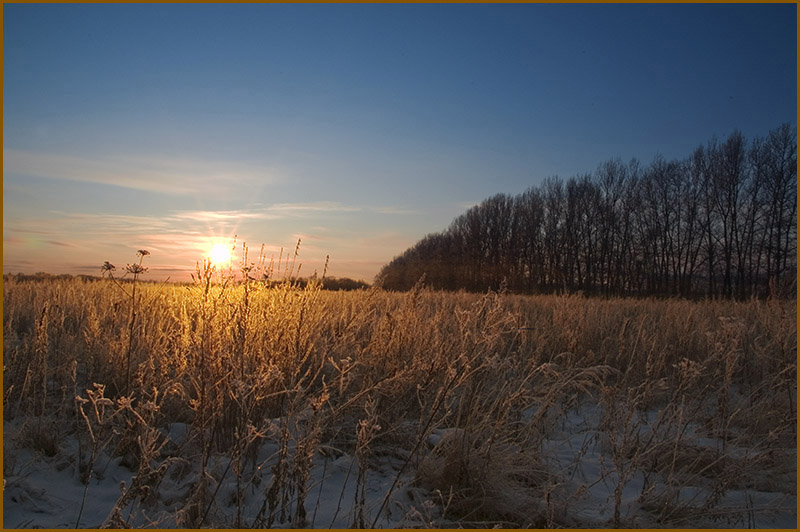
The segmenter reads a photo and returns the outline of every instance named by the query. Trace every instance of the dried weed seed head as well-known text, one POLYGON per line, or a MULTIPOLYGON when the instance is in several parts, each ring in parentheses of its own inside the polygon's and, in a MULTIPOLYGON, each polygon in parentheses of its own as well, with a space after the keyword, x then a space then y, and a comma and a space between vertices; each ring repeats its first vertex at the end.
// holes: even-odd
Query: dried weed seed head
POLYGON ((105 276, 106 273, 108 273, 112 272, 116 270, 116 267, 108 261, 105 261, 101 268, 102 275, 105 276))
POLYGON ((126 267, 126 272, 136 275, 142 274, 147 272, 149 268, 143 267, 139 264, 128 264, 126 267))

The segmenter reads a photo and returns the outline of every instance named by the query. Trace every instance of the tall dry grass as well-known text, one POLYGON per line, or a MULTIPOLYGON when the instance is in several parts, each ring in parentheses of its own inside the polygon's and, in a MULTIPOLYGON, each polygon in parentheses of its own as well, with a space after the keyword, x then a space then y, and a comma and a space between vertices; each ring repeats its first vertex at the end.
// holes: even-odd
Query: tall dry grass
POLYGON ((359 465, 353 527, 376 526, 403 474, 413 474, 418 487, 434 495, 441 512, 433 525, 580 526, 569 513, 570 489, 564 475, 549 468, 544 444, 572 409, 588 401, 603 407, 599 426, 608 457, 608 478, 615 482, 612 526, 634 525, 622 508, 622 492, 635 474, 653 479, 640 494, 641 507, 655 525, 682 526, 693 516, 730 512, 719 504, 728 490, 769 484, 768 470, 782 489, 792 489, 790 453, 796 446, 796 309, 793 302, 587 299, 576 296, 520 296, 432 292, 420 285, 404 295, 373 289, 350 292, 326 292, 317 281, 300 288, 289 282, 269 285, 252 280, 246 271, 221 275, 205 264, 193 285, 138 283, 134 298, 110 281, 57 280, 21 283, 8 276, 3 284, 4 417, 26 421, 15 442, 58 454, 59 442, 74 436, 84 442, 75 466, 88 484, 99 448, 125 459, 136 474, 106 523, 124 525, 123 507, 157 505, 160 478, 188 468, 198 479, 174 521, 180 526, 311 526, 310 475, 313 456, 334 451, 354 455, 359 465), (371 464, 388 455, 402 464, 379 509, 366 507, 364 491, 371 464), (246 515, 243 500, 255 484, 258 449, 270 442, 276 449, 269 482, 258 487, 262 503, 257 515, 246 515), (235 519, 219 521, 217 491, 228 474, 236 478, 235 519), (177 451, 164 437, 168 425, 180 422, 190 425, 190 436, 177 451), (693 502, 680 499, 674 492, 688 483, 704 486, 708 495, 693 502), (212 455, 228 456, 230 465, 221 474, 209 466, 212 455), (696 444, 700 429, 720 444, 713 449, 696 444), (104 411, 97 410, 100 386, 104 411))

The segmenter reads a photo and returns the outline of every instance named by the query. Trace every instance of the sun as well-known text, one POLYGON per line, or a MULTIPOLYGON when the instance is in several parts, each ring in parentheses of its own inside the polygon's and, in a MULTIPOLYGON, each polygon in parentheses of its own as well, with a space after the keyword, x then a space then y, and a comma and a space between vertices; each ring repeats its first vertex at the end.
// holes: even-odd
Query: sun
POLYGON ((214 244, 211 249, 209 255, 210 260, 217 266, 221 266, 226 264, 230 261, 231 257, 230 251, 226 245, 222 244, 214 244))

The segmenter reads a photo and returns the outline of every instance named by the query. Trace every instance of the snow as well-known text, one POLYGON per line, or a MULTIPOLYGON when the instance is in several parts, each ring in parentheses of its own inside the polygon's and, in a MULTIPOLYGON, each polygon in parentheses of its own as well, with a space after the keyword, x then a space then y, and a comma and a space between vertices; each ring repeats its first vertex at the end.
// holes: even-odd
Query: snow
MULTIPOLYGON (((5 450, 6 467, 11 469, 4 479, 3 508, 3 528, 97 528, 105 521, 121 494, 121 485, 130 486, 135 473, 123 465, 121 458, 109 458, 105 452, 99 454, 92 480, 87 487, 80 482, 74 466, 64 459, 77 454, 77 440, 72 440, 62 446, 58 457, 46 457, 26 449, 5 450), (86 493, 84 508, 80 511, 85 489, 86 493)), ((309 528, 349 528, 354 523, 358 469, 357 460, 351 455, 325 456, 318 452, 314 457, 309 491, 306 501, 309 528)), ((145 507, 135 503, 127 505, 122 515, 134 526, 141 527, 157 524, 159 528, 181 526, 174 516, 190 497, 199 477, 195 469, 179 462, 169 468, 158 487, 158 503, 145 507)), ((205 526, 233 526, 236 516, 236 481, 229 456, 216 455, 209 458, 208 473, 218 482, 211 488, 216 491, 215 502, 210 509, 205 526)), ((248 480, 244 495, 243 522, 248 528, 262 507, 278 448, 276 442, 265 442, 259 450, 253 475, 244 475, 248 480)), ((370 525, 403 462, 398 456, 374 458, 366 478, 366 513, 370 525)), ((412 497, 407 494, 413 475, 411 471, 404 474, 396 486, 380 519, 375 524, 379 527, 408 526, 412 497)), ((163 431, 176 446, 181 446, 188 433, 188 426, 176 422, 163 431)), ((14 423, 4 422, 4 437, 9 440, 17 427, 14 423)), ((291 527, 289 520, 283 523, 274 523, 273 527, 291 527)))
MULTIPOLYGON (((667 500, 677 508, 700 509, 712 493, 708 485, 671 486, 658 472, 629 471, 621 480, 608 449, 607 433, 601 430, 603 407, 585 401, 562 415, 540 447, 544 462, 558 482, 552 493, 559 499, 561 524, 577 527, 604 528, 613 526, 616 490, 620 495, 620 518, 626 527, 661 527, 646 506, 667 500)), ((125 466, 122 459, 100 452, 95 463, 95 471, 88 486, 81 483, 76 466, 79 449, 76 438, 62 437, 58 454, 48 457, 26 447, 19 447, 14 436, 21 424, 17 421, 4 421, 4 468, 3 523, 4 528, 77 528, 102 526, 121 495, 123 486, 131 486, 135 473, 125 466)), ((408 452, 384 452, 376 447, 368 465, 365 487, 365 522, 380 528, 446 526, 451 523, 440 517, 442 496, 414 485, 413 459, 404 470, 408 452)), ((359 492, 357 458, 323 443, 315 451, 305 504, 307 528, 348 528, 356 524, 359 492)), ((796 528, 796 484, 790 468, 783 482, 760 482, 721 494, 714 506, 714 518, 688 513, 686 527, 796 528)), ((131 526, 167 528, 183 527, 179 516, 197 489, 199 478, 198 464, 176 457, 149 499, 128 504, 121 515, 131 526)), ((241 527, 251 527, 264 506, 279 448, 277 441, 266 439, 260 443, 257 454, 246 462, 242 476, 241 527)), ((229 529, 237 524, 237 481, 231 456, 216 454, 208 461, 209 491, 215 495, 202 526, 229 529)), ((171 442, 164 448, 178 456, 190 446, 191 426, 174 422, 161 431, 171 442)), ((448 435, 457 435, 460 429, 442 427, 432 430, 419 453, 428 453, 448 435)), ((291 519, 297 499, 291 500, 285 521, 272 523, 272 527, 287 528, 297 525, 291 519)), ((710 436, 697 435, 696 445, 716 449, 721 442, 710 436)), ((754 451, 733 448, 730 454, 746 460, 754 451)), ((647 412, 647 419, 656 420, 657 412, 647 412)))

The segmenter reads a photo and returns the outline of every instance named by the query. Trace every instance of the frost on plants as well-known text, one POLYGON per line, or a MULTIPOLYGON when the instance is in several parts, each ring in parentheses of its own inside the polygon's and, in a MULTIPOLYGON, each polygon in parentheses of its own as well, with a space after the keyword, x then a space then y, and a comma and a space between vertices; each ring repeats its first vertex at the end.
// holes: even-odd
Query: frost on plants
POLYGON ((335 528, 430 527, 795 527, 796 518, 796 311, 792 302, 589 299, 578 296, 527 296, 433 292, 420 283, 406 294, 372 288, 346 292, 323 291, 321 282, 296 283, 294 257, 287 253, 284 282, 262 261, 222 272, 213 264, 199 264, 194 284, 184 285, 146 282, 145 249, 119 278, 112 263, 102 265, 103 281, 53 279, 33 282, 6 276, 3 286, 4 310, 4 526, 25 528, 136 527, 244 528, 255 527, 335 528))

